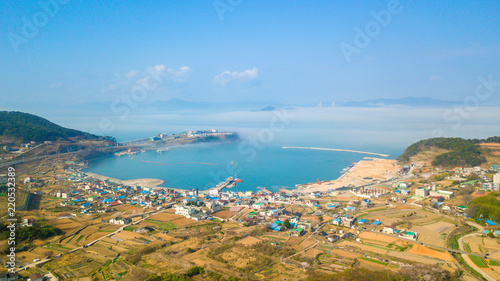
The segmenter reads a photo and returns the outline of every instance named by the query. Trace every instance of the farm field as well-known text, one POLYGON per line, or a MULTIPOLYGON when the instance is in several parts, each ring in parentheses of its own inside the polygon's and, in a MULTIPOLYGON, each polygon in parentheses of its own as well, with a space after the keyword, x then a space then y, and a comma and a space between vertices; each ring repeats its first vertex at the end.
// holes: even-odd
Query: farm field
POLYGON ((228 219, 237 213, 238 212, 224 211, 220 211, 212 214, 210 214, 214 217, 226 220, 228 219))

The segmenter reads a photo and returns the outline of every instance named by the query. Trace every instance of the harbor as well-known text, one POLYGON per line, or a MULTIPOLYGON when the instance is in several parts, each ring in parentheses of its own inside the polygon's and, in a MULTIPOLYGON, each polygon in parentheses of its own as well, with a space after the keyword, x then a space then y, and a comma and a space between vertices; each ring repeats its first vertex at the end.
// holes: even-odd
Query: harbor
POLYGON ((224 181, 217 184, 216 186, 209 189, 208 188, 208 193, 218 193, 222 192, 223 189, 228 188, 233 188, 237 183, 241 183, 242 181, 241 179, 237 178, 236 174, 235 177, 229 177, 224 181))

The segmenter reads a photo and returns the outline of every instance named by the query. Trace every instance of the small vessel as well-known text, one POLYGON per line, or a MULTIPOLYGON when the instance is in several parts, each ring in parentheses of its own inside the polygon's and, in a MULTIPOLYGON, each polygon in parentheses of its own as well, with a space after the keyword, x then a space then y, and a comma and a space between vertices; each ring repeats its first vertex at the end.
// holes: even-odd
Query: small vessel
POLYGON ((235 178, 234 181, 236 183, 240 183, 243 181, 239 178, 235 178))

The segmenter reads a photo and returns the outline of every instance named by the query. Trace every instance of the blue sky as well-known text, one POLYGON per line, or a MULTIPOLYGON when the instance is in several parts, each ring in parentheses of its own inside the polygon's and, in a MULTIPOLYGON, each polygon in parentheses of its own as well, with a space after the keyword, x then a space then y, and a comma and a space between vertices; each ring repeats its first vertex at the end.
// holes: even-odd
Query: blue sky
POLYGON ((112 101, 127 93, 152 71, 162 76, 160 84, 147 92, 147 102, 177 98, 193 101, 270 101, 291 104, 309 104, 321 101, 357 101, 382 98, 399 98, 408 96, 440 98, 446 100, 462 100, 473 93, 480 75, 485 77, 491 74, 499 81, 500 37, 499 1, 400 1, 398 5, 391 1, 235 1, 132 1, 69 1, 65 4, 58 4, 58 10, 49 16, 36 1, 8 1, 0 6, 0 98, 4 105, 14 103, 20 105, 44 102, 62 105, 112 101), (397 5, 400 12, 391 14, 391 20, 370 38, 370 42, 347 60, 340 47, 343 43, 355 46, 356 27, 362 30, 375 21, 372 12, 389 11, 388 5, 397 5), (23 36, 24 17, 32 25, 38 18, 40 26, 37 33, 29 38, 23 36), (214 3, 220 7, 235 4, 220 17, 214 3), (13 48, 12 36, 18 36, 24 41, 13 48))

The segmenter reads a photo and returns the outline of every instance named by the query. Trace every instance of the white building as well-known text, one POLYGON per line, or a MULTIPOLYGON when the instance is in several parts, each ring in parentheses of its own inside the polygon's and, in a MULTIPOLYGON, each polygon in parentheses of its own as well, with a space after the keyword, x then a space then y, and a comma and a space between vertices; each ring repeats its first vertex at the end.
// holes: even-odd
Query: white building
POLYGON ((493 187, 495 190, 499 190, 500 188, 500 173, 498 173, 494 175, 493 180, 493 187))
POLYGON ((396 230, 394 226, 384 226, 383 233, 390 234, 394 234, 396 230))
POLYGON ((196 213, 196 212, 195 208, 191 207, 184 206, 180 205, 176 205, 178 206, 175 206, 175 214, 181 215, 187 217, 192 215, 196 213))

